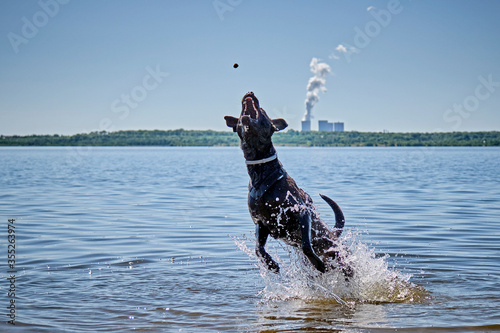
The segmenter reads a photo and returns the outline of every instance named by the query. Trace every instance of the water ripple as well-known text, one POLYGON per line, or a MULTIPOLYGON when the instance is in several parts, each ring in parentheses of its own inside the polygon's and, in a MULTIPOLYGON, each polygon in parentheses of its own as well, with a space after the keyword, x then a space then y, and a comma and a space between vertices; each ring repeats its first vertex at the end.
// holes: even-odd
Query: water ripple
MULTIPOLYGON (((337 276, 311 278, 316 272, 308 270, 278 242, 270 241, 268 247, 291 273, 280 279, 264 270, 252 255, 254 227, 246 207, 248 177, 239 148, 1 148, 0 174, 0 217, 16 219, 18 331, 99 331, 162 330, 247 331, 340 330, 373 331, 400 328, 406 330, 498 330, 500 235, 498 231, 500 204, 500 149, 466 148, 341 148, 279 148, 279 156, 287 171, 314 199, 321 216, 331 225, 335 217, 317 193, 326 194, 338 202, 346 215, 346 237, 353 236, 351 246, 361 273, 358 280, 350 287, 337 276), (245 251, 240 251, 234 238, 248 239, 245 251)), ((0 237, 0 247, 7 248, 6 237, 0 237)), ((7 279, 6 270, 0 270, 0 279, 7 279)), ((1 323, 0 330, 13 328, 1 323)))

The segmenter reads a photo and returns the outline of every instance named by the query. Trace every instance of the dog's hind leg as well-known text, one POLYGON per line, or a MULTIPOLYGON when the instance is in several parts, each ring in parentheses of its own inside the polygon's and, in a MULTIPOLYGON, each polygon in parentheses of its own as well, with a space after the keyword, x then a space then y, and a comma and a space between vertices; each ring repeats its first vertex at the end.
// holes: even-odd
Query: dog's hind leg
POLYGON ((279 266, 265 250, 265 245, 267 241, 268 235, 269 237, 269 232, 268 228, 264 226, 261 222, 256 222, 256 249, 255 251, 257 256, 262 262, 266 264, 267 268, 272 272, 279 273, 279 266))
MULTIPOLYGON (((335 225, 335 229, 334 233, 337 238, 339 238, 343 230, 345 223, 345 218, 342 211, 336 202, 328 197, 324 195, 320 194, 321 198, 325 200, 330 206, 334 212, 336 221, 335 225)), ((342 271, 346 278, 353 277, 354 273, 353 269, 346 263, 346 259, 337 251, 331 251, 328 255, 331 259, 335 259, 338 263, 339 267, 342 271)))
POLYGON ((300 215, 300 225, 302 233, 302 248, 303 252, 316 269, 323 273, 324 273, 326 269, 324 263, 317 255, 314 251, 312 246, 311 239, 311 215, 307 212, 302 212, 300 215))

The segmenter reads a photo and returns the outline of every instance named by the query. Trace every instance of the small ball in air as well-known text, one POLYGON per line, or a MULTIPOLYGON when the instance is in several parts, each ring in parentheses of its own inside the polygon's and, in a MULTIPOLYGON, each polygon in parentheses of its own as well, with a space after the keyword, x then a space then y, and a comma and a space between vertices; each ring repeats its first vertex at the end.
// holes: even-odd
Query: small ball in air
POLYGON ((233 65, 233 69, 234 67, 235 69, 239 67, 239 64, 238 63, 234 63, 233 65))

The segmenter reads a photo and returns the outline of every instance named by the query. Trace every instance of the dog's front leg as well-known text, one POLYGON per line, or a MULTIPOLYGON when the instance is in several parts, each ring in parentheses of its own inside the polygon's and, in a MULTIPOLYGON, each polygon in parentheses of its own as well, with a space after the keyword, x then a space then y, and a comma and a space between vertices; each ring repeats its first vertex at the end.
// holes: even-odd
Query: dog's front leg
POLYGON ((311 217, 309 213, 303 212, 300 216, 300 223, 302 234, 302 248, 303 252, 316 269, 323 273, 325 272, 325 265, 321 259, 317 256, 312 247, 311 240, 311 217))
POLYGON ((264 226, 261 222, 256 222, 256 254, 259 259, 266 264, 267 268, 272 272, 279 273, 279 266, 265 250, 265 245, 267 241, 268 235, 269 237, 269 232, 268 228, 264 226))

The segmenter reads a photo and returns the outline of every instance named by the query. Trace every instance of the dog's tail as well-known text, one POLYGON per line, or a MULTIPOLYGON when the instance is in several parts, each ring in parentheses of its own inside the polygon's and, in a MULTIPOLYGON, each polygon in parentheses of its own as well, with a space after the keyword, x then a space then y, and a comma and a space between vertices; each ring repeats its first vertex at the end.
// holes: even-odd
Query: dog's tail
POLYGON ((335 234, 337 238, 340 237, 341 234, 345 224, 345 219, 342 211, 336 202, 324 195, 320 194, 321 198, 327 202, 334 212, 336 222, 335 225, 335 234))

